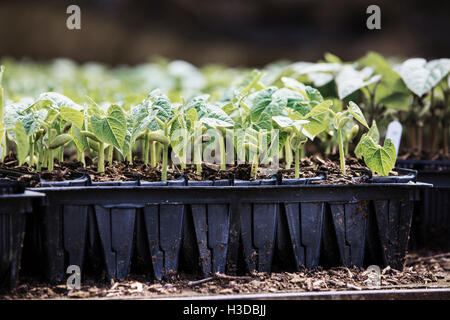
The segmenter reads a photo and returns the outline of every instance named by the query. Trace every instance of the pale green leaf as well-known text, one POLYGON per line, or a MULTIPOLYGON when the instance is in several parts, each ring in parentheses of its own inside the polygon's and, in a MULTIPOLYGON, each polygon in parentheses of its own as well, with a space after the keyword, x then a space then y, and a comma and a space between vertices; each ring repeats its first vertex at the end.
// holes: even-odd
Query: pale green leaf
POLYGON ((348 105, 348 110, 356 120, 369 129, 369 127, 365 118, 361 110, 357 104, 352 101, 350 101, 348 105))
POLYGON ((106 143, 114 146, 120 151, 122 151, 127 129, 127 121, 124 113, 121 107, 115 105, 111 105, 108 110, 108 115, 104 118, 100 118, 99 116, 95 115, 90 118, 90 122, 92 131, 97 138, 106 143))
POLYGON ((16 149, 17 147, 17 156, 19 163, 19 165, 22 165, 28 155, 29 151, 29 139, 25 130, 21 122, 19 120, 15 125, 16 149))
POLYGON ((425 59, 419 58, 413 58, 407 60, 401 64, 398 71, 403 80, 408 88, 418 96, 420 97, 433 88, 450 72, 450 59, 444 59, 432 60, 427 63, 425 59))
POLYGON ((69 107, 63 106, 62 105, 59 109, 61 117, 65 120, 68 121, 72 122, 72 125, 74 125, 80 128, 83 126, 84 119, 84 115, 83 112, 69 107))
POLYGON ((365 137, 364 141, 362 143, 362 152, 364 161, 367 166, 372 172, 377 173, 383 176, 388 176, 390 171, 394 168, 396 160, 396 150, 394 145, 390 139, 386 139, 383 147, 377 144, 369 137, 365 137))

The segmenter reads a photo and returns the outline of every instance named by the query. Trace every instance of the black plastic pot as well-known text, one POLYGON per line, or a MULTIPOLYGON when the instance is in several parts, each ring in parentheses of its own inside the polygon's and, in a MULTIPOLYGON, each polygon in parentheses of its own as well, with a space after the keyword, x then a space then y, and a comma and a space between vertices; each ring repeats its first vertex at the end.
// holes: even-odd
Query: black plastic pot
POLYGON ((399 167, 414 169, 418 171, 418 181, 433 184, 433 188, 423 189, 421 197, 423 199, 415 207, 412 229, 412 246, 418 248, 430 248, 435 249, 450 250, 450 161, 407 160, 398 160, 397 163, 399 167))
MULTIPOLYGON (((345 185, 310 185, 312 179, 286 180, 277 178, 257 181, 223 181, 187 182, 183 179, 163 183, 143 182, 139 185, 70 187, 49 187, 37 189, 47 194, 43 208, 59 208, 46 223, 56 223, 55 232, 60 242, 59 252, 72 263, 71 254, 67 252, 69 238, 58 224, 60 218, 66 216, 65 208, 76 208, 94 212, 108 277, 122 279, 128 275, 133 248, 142 259, 148 272, 157 279, 167 278, 179 270, 180 256, 191 265, 192 270, 197 264, 203 275, 219 272, 233 273, 248 270, 271 271, 274 264, 279 263, 278 269, 314 267, 320 264, 354 265, 363 266, 370 262, 381 266, 390 265, 396 268, 402 268, 407 243, 413 204, 419 197, 419 190, 430 185, 407 182, 415 179, 414 175, 404 175, 400 177, 374 178, 372 183, 345 185)), ((80 238, 86 239, 86 224, 80 224, 80 230, 68 232, 80 234, 80 238)), ((49 270, 56 280, 66 264, 62 268, 49 270)), ((85 221, 85 214, 68 214, 85 221)))
POLYGON ((20 267, 22 248, 25 230, 26 219, 26 215, 32 211, 32 201, 37 198, 44 197, 44 194, 25 190, 24 186, 17 182, 0 179, 0 291, 12 289, 16 286, 20 267))

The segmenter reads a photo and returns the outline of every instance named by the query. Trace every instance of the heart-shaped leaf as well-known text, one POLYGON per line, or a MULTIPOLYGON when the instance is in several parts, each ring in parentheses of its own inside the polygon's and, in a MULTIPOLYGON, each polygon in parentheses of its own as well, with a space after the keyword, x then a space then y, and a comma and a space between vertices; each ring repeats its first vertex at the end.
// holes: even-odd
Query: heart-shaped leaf
POLYGON ((91 126, 93 134, 97 136, 98 139, 104 142, 112 145, 120 151, 122 151, 123 146, 126 134, 127 126, 127 121, 124 113, 121 107, 117 105, 111 105, 108 110, 108 113, 106 117, 102 118, 97 115, 91 116, 90 121, 91 126))
POLYGON ((386 139, 383 146, 376 144, 370 137, 366 136, 362 142, 362 152, 365 163, 373 173, 378 173, 383 176, 388 176, 390 171, 394 168, 396 160, 396 150, 394 145, 390 139, 386 139))
POLYGON ((351 101, 350 101, 348 105, 348 110, 355 119, 367 128, 369 129, 369 127, 365 118, 361 110, 357 104, 351 101))
POLYGON ((400 65, 398 69, 398 73, 402 78, 408 88, 418 96, 420 97, 433 88, 450 72, 450 59, 444 59, 432 60, 427 63, 425 59, 419 58, 413 58, 407 60, 400 65))
POLYGON ((338 92, 339 99, 343 99, 351 94, 356 91, 360 89, 376 82, 381 79, 381 75, 376 75, 371 77, 373 69, 369 67, 366 67, 361 70, 356 70, 352 65, 345 65, 336 77, 336 81, 338 92))

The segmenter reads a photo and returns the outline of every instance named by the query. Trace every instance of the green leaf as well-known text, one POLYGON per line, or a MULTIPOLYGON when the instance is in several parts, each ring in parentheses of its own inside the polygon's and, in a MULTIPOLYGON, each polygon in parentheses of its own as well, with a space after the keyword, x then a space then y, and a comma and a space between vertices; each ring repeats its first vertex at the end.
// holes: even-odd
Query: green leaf
POLYGON ((314 107, 319 104, 323 102, 324 100, 319 90, 309 86, 306 86, 306 92, 308 97, 310 101, 311 106, 314 107))
POLYGON ((22 117, 21 116, 21 121, 24 128, 28 136, 30 136, 33 134, 41 128, 41 121, 45 120, 45 119, 47 115, 47 110, 43 109, 42 109, 35 112, 31 112, 22 117))
POLYGON ((361 70, 356 70, 354 66, 349 65, 345 65, 336 77, 336 81, 338 92, 339 99, 343 99, 351 94, 356 91, 380 80, 383 77, 380 75, 371 76, 374 70, 370 67, 366 67, 361 70))
POLYGON ((327 53, 324 54, 325 61, 329 62, 330 63, 337 63, 342 64, 342 60, 340 58, 333 54, 327 52, 327 53))
POLYGON ((62 147, 71 141, 73 140, 72 135, 63 133, 57 136, 53 139, 49 145, 49 149, 56 149, 60 147, 62 147))
POLYGON ((308 96, 306 92, 306 86, 295 79, 287 77, 282 77, 281 79, 285 87, 298 92, 303 95, 304 99, 308 99, 308 96))
POLYGON ((21 122, 17 121, 15 125, 16 149, 17 147, 17 156, 20 166, 24 163, 25 159, 28 155, 29 151, 29 139, 23 126, 21 122))
POLYGON ((427 63, 425 59, 419 58, 412 58, 403 62, 399 68, 398 72, 408 88, 418 96, 420 97, 433 88, 450 72, 450 59, 444 59, 432 60, 427 63))
POLYGON ((380 104, 385 106, 388 108, 403 111, 407 111, 411 103, 413 96, 409 93, 397 92, 393 92, 388 88, 382 86, 378 86, 376 94, 376 101, 380 104), (382 99, 378 97, 383 96, 382 99))
POLYGON ((296 131, 301 131, 302 126, 310 122, 307 120, 294 120, 288 117, 284 116, 273 116, 272 119, 280 128, 285 128, 294 127, 298 130, 296 131))
POLYGON ((394 168, 396 160, 396 151, 394 145, 390 139, 386 139, 383 147, 377 144, 369 137, 365 137, 362 143, 362 152, 365 164, 367 165, 372 172, 377 173, 383 176, 388 176, 390 171, 394 168))
MULTIPOLYGON (((389 90, 389 93, 396 92, 407 93, 407 89, 400 77, 391 67, 384 57, 379 54, 375 52, 369 52, 364 56, 356 62, 361 66, 369 67, 374 68, 376 74, 382 75, 381 83, 380 84, 389 90)), ((380 86, 377 90, 377 94, 380 88, 380 86)))
MULTIPOLYGON (((153 117, 159 119, 162 123, 167 123, 171 120, 174 115, 171 105, 170 100, 164 95, 157 92, 150 95, 153 101, 152 107, 152 111, 151 113, 153 117)), ((162 128, 157 121, 155 121, 150 123, 150 128, 153 132, 164 128, 162 128)))
POLYGON ((200 120, 200 122, 214 128, 221 127, 233 127, 233 123, 227 122, 219 119, 206 117, 200 120))
POLYGON ((207 104, 205 108, 205 114, 200 116, 201 120, 204 117, 216 119, 222 121, 222 122, 227 123, 227 127, 235 125, 231 117, 227 114, 220 108, 211 104, 207 104))
POLYGON ((272 117, 278 115, 282 115, 284 107, 286 107, 287 103, 287 99, 282 96, 277 96, 273 94, 277 91, 277 87, 269 87, 258 92, 253 101, 253 104, 250 110, 251 122, 257 125, 261 129, 271 130, 272 117))
POLYGON ((356 120, 369 129, 369 127, 365 118, 361 110, 357 104, 351 101, 350 101, 348 105, 348 110, 356 120))
POLYGON ((41 94, 38 98, 36 102, 45 102, 50 103, 53 107, 57 108, 62 107, 66 107, 81 111, 84 109, 81 105, 77 104, 74 102, 69 98, 61 94, 54 92, 46 92, 41 94))
POLYGON ((258 82, 263 75, 264 74, 260 71, 255 69, 247 76, 244 79, 238 86, 237 91, 238 89, 239 94, 243 95, 250 91, 258 82))
POLYGON ((330 109, 333 103, 332 100, 326 100, 314 107, 304 118, 310 121, 310 122, 304 126, 303 130, 303 134, 312 140, 313 140, 315 136, 328 129, 329 124, 330 120, 330 109))
POLYGON ((76 126, 72 126, 70 130, 70 134, 71 134, 76 147, 81 152, 87 151, 89 150, 89 146, 88 141, 85 135, 81 134, 81 130, 77 127, 76 126))
POLYGON ((300 93, 296 91, 286 88, 282 88, 278 90, 273 94, 273 98, 279 97, 284 98, 287 100, 287 107, 292 108, 298 103, 308 103, 308 100, 300 93))
POLYGON ((324 117, 322 116, 327 115, 330 113, 330 109, 333 103, 333 101, 331 100, 326 100, 314 107, 305 117, 305 118, 316 117, 324 117))
POLYGON ((110 144, 117 148, 120 151, 122 151, 127 129, 127 121, 124 113, 121 107, 115 105, 111 105, 108 110, 108 114, 105 118, 101 118, 96 115, 91 116, 90 121, 91 126, 93 134, 99 139, 105 143, 110 144))
POLYGON ((63 106, 62 106, 58 109, 60 109, 60 114, 63 119, 67 121, 71 121, 73 125, 78 126, 76 127, 81 128, 83 126, 84 118, 83 112, 69 107, 63 106))
POLYGON ((287 128, 293 126, 294 121, 288 117, 284 116, 273 116, 272 119, 280 128, 287 128))
POLYGON ((367 136, 371 138, 374 143, 377 144, 379 143, 380 136, 375 119, 372 124, 372 125, 367 133, 363 134, 359 142, 354 151, 354 152, 357 157, 357 158, 362 159, 363 155, 363 149, 362 143, 365 139, 367 136))
POLYGON ((347 117, 343 116, 345 117, 340 117, 337 123, 337 127, 336 129, 338 130, 342 130, 346 123, 351 120, 351 117, 347 117))

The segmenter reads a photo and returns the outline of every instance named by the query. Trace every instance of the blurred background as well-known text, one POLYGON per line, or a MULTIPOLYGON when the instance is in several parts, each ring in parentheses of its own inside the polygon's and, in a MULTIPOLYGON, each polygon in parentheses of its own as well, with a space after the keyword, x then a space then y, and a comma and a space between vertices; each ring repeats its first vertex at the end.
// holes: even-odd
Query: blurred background
POLYGON ((94 61, 104 62, 112 65, 141 63, 156 55, 174 59, 183 59, 198 65, 209 63, 222 63, 232 66, 261 66, 278 59, 317 61, 323 57, 324 52, 331 52, 348 61, 362 56, 369 50, 374 50, 386 55, 404 57, 421 56, 427 58, 450 57, 450 1, 423 1, 319 0, 174 0, 152 1, 112 0, 69 1, 59 0, 1 0, 0 5, 0 57, 8 56, 16 58, 28 57, 34 60, 45 60, 58 57, 69 57, 79 62, 94 61), (81 6, 81 30, 70 30, 66 28, 67 8, 71 3, 81 6), (366 29, 367 8, 372 3, 381 7, 381 30, 370 30, 366 29))

